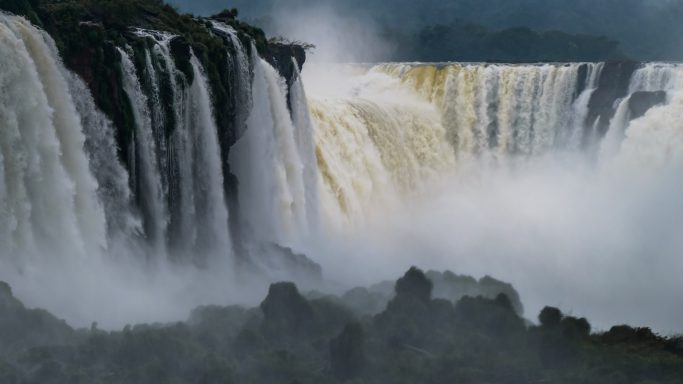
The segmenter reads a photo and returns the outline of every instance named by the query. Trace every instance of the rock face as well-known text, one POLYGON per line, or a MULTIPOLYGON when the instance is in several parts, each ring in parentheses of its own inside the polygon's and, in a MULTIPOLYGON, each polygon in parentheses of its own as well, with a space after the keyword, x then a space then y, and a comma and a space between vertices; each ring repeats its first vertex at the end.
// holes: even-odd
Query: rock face
POLYGON ((288 108, 292 109, 290 94, 290 90, 299 73, 302 69, 306 59, 306 52, 303 47, 295 44, 291 44, 272 42, 268 44, 264 58, 286 79, 288 88, 287 97, 288 108))
POLYGON ((277 69, 284 78, 288 80, 288 86, 296 77, 297 68, 294 65, 298 65, 298 72, 302 69, 306 59, 306 51, 301 45, 273 42, 268 44, 264 57, 267 61, 277 69))
POLYGON ((628 95, 628 91, 631 78, 633 74, 639 66, 639 63, 631 61, 606 62, 602 71, 597 89, 593 93, 589 102, 589 112, 587 118, 587 127, 591 127, 596 126, 597 132, 600 136, 604 135, 609 126, 609 123, 616 111, 614 107, 615 101, 628 95))
POLYGON ((665 91, 647 92, 643 91, 641 92, 636 92, 632 94, 629 100, 629 109, 631 118, 634 119, 641 117, 650 109, 658 105, 660 105, 666 102, 667 95, 665 91))

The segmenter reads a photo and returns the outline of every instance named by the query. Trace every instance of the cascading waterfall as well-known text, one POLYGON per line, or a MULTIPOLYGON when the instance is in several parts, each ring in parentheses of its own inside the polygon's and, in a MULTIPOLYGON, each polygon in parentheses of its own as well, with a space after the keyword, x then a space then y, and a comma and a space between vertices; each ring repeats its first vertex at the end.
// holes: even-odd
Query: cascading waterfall
POLYGON ((314 121, 323 217, 333 235, 315 249, 327 271, 336 279, 372 280, 373 271, 423 264, 435 269, 452 268, 505 277, 519 289, 531 314, 550 303, 579 310, 601 329, 627 317, 633 323, 649 324, 663 332, 679 330, 683 313, 670 311, 680 299, 681 251, 683 167, 683 67, 679 64, 529 64, 422 64, 344 65, 321 69, 309 64, 304 73, 314 121), (408 179, 408 189, 399 181, 408 179), (614 151, 605 156, 607 145, 614 151), (439 162, 427 161, 432 154, 439 162))
POLYGON ((296 77, 290 90, 291 110, 291 114, 295 129, 294 135, 299 154, 303 167, 303 183, 305 190, 306 214, 306 220, 309 227, 312 231, 317 230, 320 218, 319 205, 319 179, 315 145, 314 141, 315 133, 315 127, 311 115, 301 76, 298 70, 298 65, 295 61, 293 65, 296 70, 295 75, 296 77))
MULTIPOLYGON (((638 80, 643 75, 650 79, 656 79, 654 84, 650 82, 635 89, 657 90, 662 88, 667 90, 668 103, 651 109, 644 116, 630 122, 624 132, 624 139, 616 160, 617 163, 625 164, 632 169, 646 167, 672 167, 674 172, 679 172, 676 168, 683 160, 683 67, 679 66, 665 65, 662 70, 667 74, 663 76, 656 75, 650 76, 637 72, 633 79, 638 80), (667 79, 664 81, 659 81, 663 77, 667 79)), ((657 69, 651 65, 643 69, 643 73, 657 69)))
POLYGON ((123 87, 130 100, 135 120, 134 147, 129 149, 129 154, 133 170, 133 188, 143 215, 145 232, 149 238, 155 252, 163 255, 166 251, 166 237, 168 221, 168 214, 165 202, 165 196, 157 154, 155 137, 152 126, 151 114, 149 110, 147 97, 143 92, 135 67, 127 52, 118 47, 121 58, 123 77, 123 87))
POLYGON ((228 227, 228 213, 223 184, 223 174, 217 129, 212 111, 210 91, 200 63, 192 52, 190 62, 194 79, 190 85, 185 75, 177 69, 170 51, 170 43, 175 36, 161 32, 137 30, 136 34, 151 41, 152 49, 145 49, 145 70, 150 98, 144 93, 142 85, 134 80, 135 69, 130 58, 124 56, 123 63, 129 77, 125 82, 130 85, 126 90, 134 104, 137 127, 136 153, 140 152, 143 164, 140 184, 155 186, 150 189, 141 191, 140 195, 154 197, 151 211, 155 237, 164 240, 156 244, 160 247, 171 245, 170 253, 173 258, 189 259, 201 264, 206 256, 229 258, 232 253, 228 227), (172 115, 167 117, 163 107, 164 101, 162 91, 165 87, 171 91, 172 115))
POLYGON ((251 81, 252 77, 251 72, 251 65, 248 53, 233 28, 223 23, 216 21, 212 21, 211 23, 215 31, 228 38, 234 51, 230 56, 228 66, 232 73, 230 74, 235 80, 235 89, 232 91, 236 93, 235 102, 236 115, 235 120, 237 124, 235 128, 235 135, 240 138, 246 129, 246 121, 252 109, 251 90, 251 81))
MULTIPOLYGON (((415 213, 421 199, 441 201, 439 193, 491 203, 487 224, 468 204, 457 205, 467 222, 410 223, 410 234, 422 225, 433 233, 446 228, 454 237, 472 227, 484 227, 473 237, 485 248, 491 246, 482 232, 497 230, 497 220, 518 212, 496 201, 496 193, 513 195, 516 205, 547 208, 548 215, 572 216, 549 203, 554 194, 581 195, 582 189, 552 189, 546 200, 528 202, 527 189, 517 190, 515 183, 491 183, 487 175, 535 173, 539 164, 571 153, 600 171, 664 165, 682 161, 683 137, 681 123, 683 66, 653 62, 615 75, 614 63, 588 63, 521 65, 487 64, 385 64, 373 66, 346 66, 315 81, 297 72, 286 81, 271 64, 259 57, 254 46, 245 48, 232 27, 211 20, 211 32, 228 43, 227 75, 235 89, 228 90, 226 105, 234 119, 234 133, 221 130, 208 77, 214 67, 205 69, 188 45, 189 65, 181 66, 172 52, 178 37, 160 31, 130 30, 138 44, 118 47, 123 88, 134 121, 130 132, 120 133, 96 106, 85 83, 63 67, 51 38, 22 19, 0 13, 0 194, 0 275, 29 276, 37 260, 77 271, 82 260, 107 260, 87 283, 100 286, 99 277, 107 275, 100 292, 129 283, 129 275, 114 256, 125 254, 149 267, 159 286, 177 288, 167 295, 203 284, 209 274, 223 282, 232 270, 235 249, 246 250, 247 259, 272 251, 270 259, 305 248, 313 258, 324 254, 315 248, 343 229, 344 235, 370 228, 374 225, 415 213), (163 275, 168 265, 199 266, 163 275), (351 73, 321 93, 315 87, 330 85, 345 71, 351 73), (111 276, 120 267, 126 279, 111 276), (236 224, 241 238, 230 238, 236 224), (127 148, 116 148, 116 142, 129 143, 127 148), (460 189, 447 189, 454 179, 460 189), (117 142, 117 133, 131 136, 117 142)), ((525 223, 538 230, 533 213, 524 211, 505 227, 524 240, 525 223)), ((522 240, 510 242, 505 251, 527 250, 522 240)), ((626 221, 617 215, 603 226, 609 229, 626 221)), ((614 196, 611 184, 590 191, 614 196)), ((265 261, 262 265, 286 269, 288 264, 265 261)), ((550 188, 544 180, 533 188, 550 188)), ((87 303, 99 302, 94 292, 87 303)), ((306 264, 294 254, 289 259, 306 264)), ((138 281, 134 287, 151 287, 138 281)))
POLYGON ((459 155, 490 153, 499 155, 514 154, 536 155, 544 153, 553 148, 564 148, 576 144, 578 134, 571 128, 579 129, 579 124, 572 124, 587 106, 591 91, 595 89, 600 70, 601 64, 535 65, 470 65, 450 64, 437 68, 426 64, 410 67, 390 65, 383 65, 371 70, 397 74, 403 83, 414 89, 440 110, 443 124, 447 130, 449 140, 459 155), (584 85, 579 83, 579 74, 582 66, 588 67, 584 85), (580 85, 585 89, 585 94, 577 94, 580 85))
POLYGON ((320 179, 325 182, 321 198, 326 221, 334 227, 345 226, 379 207, 388 207, 398 202, 394 198, 399 194, 419 190, 421 182, 437 176, 453 167, 455 161, 453 150, 446 140, 446 131, 440 121, 436 108, 399 89, 389 95, 382 93, 386 87, 398 85, 391 79, 373 74, 379 84, 376 89, 369 87, 364 92, 350 97, 314 99, 311 105, 312 113, 317 126, 316 139, 316 152, 320 179))
POLYGON ((287 107, 286 85, 284 80, 273 67, 256 55, 256 49, 252 47, 252 61, 254 65, 254 76, 252 88, 253 109, 247 121, 247 130, 231 151, 230 162, 240 182, 239 187, 240 205, 243 212, 244 225, 257 241, 268 242, 284 245, 289 244, 308 230, 306 207, 307 203, 304 182, 304 168, 295 137, 295 127, 287 107))
MULTIPOLYGON (((600 86, 605 63, 577 63, 571 64, 508 65, 500 64, 381 64, 373 67, 345 66, 336 69, 347 74, 342 85, 322 82, 327 89, 314 95, 311 108, 316 124, 316 151, 320 178, 323 182, 323 208, 327 220, 334 226, 365 215, 375 206, 392 206, 425 184, 472 161, 511 165, 521 160, 559 153, 591 152, 598 148, 601 154, 618 151, 631 119, 631 95, 638 93, 669 92, 675 89, 680 66, 673 64, 645 64, 632 74, 628 90, 621 99, 612 100, 614 107, 608 131, 604 140, 596 129, 604 111, 591 111, 600 86), (333 95, 326 94, 329 89, 342 89, 333 95)), ((601 89, 602 94, 613 91, 601 89)))
POLYGON ((0 149, 1 168, 0 200, 0 254, 17 257, 58 255, 78 259, 98 256, 106 247, 106 229, 104 212, 97 198, 97 182, 90 172, 88 158, 83 149, 85 140, 80 117, 77 112, 59 59, 53 52, 51 39, 23 19, 0 14, 0 59, 2 63, 0 77, 3 91, 0 97, 0 149))
MULTIPOLYGON (((182 249, 185 253, 191 251, 197 240, 197 213, 195 207, 195 195, 193 179, 193 170, 194 148, 189 128, 192 123, 190 107, 190 97, 186 78, 184 73, 178 71, 170 52, 170 43, 174 36, 169 34, 150 31, 138 30, 137 35, 152 39, 154 56, 160 70, 165 76, 172 95, 170 100, 173 113, 170 120, 174 123, 169 128, 171 132, 168 138, 165 116, 160 103, 155 106, 159 109, 152 115, 157 117, 157 140, 164 142, 167 150, 159 153, 159 158, 163 165, 162 174, 165 179, 168 191, 168 202, 170 214, 170 240, 176 250, 182 249)), ((156 100, 162 100, 159 77, 150 52, 146 50, 146 66, 152 80, 152 92, 156 100)))
MULTIPOLYGON (((22 18, 0 14, 0 149, 0 278, 12 282, 18 292, 29 292, 28 301, 58 311, 67 295, 78 294, 78 299, 68 306, 68 316, 79 323, 94 313, 82 313, 83 308, 96 305, 103 297, 125 289, 126 284, 156 291, 140 274, 150 273, 170 284, 176 278, 163 272, 172 260, 181 261, 178 265, 212 266, 223 272, 222 277, 232 279, 233 255, 223 171, 222 154, 209 83, 199 60, 190 52, 191 82, 176 66, 169 47, 175 37, 163 32, 132 30, 146 45, 136 51, 127 46, 115 48, 120 60, 122 90, 129 102, 133 128, 121 142, 130 142, 127 148, 118 148, 114 124, 98 109, 86 83, 62 65, 56 46, 49 36, 22 18), (33 292, 27 287, 49 285, 61 278, 60 289, 47 289, 33 292), (81 290, 92 285, 98 279, 102 289, 81 290)), ((239 71, 250 74, 249 61, 241 61, 239 71)))
POLYGON ((629 85, 628 95, 617 102, 616 112, 610 123, 606 136, 601 145, 601 155, 604 157, 611 157, 617 154, 625 137, 627 128, 632 118, 630 107, 634 94, 646 92, 666 92, 669 99, 672 93, 677 89, 683 71, 678 65, 657 63, 649 63, 635 71, 629 85))
POLYGON ((195 156, 193 173, 195 178, 195 189, 194 193, 197 215, 198 245, 206 251, 213 251, 218 250, 224 252, 226 256, 231 255, 231 243, 229 238, 228 219, 228 214, 223 187, 223 176, 221 164, 220 151, 218 144, 217 130, 211 108, 211 100, 205 76, 196 57, 192 54, 191 62, 194 78, 190 91, 192 102, 191 110, 192 120, 192 132, 195 156))
POLYGON ((98 110, 87 87, 80 78, 71 73, 66 73, 69 83, 70 92, 74 97, 76 108, 81 118, 84 132, 86 139, 84 147, 90 161, 91 172, 97 178, 99 199, 102 203, 106 217, 109 236, 125 242, 133 241, 142 234, 141 222, 134 211, 132 197, 128 184, 129 174, 119 161, 112 160, 118 157, 113 125, 105 115, 98 110))

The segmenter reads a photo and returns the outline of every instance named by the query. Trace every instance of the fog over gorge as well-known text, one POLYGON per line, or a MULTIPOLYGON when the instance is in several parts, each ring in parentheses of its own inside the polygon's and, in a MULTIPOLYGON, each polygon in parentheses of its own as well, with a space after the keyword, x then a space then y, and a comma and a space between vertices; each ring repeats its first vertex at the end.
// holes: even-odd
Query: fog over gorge
POLYGON ((496 383, 680 384, 683 374, 683 77, 682 0, 488 0, 368 1, 200 0, 0 0, 0 384, 299 383, 496 383))
MULTIPOLYGON (((401 95, 411 85, 425 86, 421 71, 434 71, 430 66, 418 65, 401 69, 403 82, 393 77, 395 67, 387 65, 373 68, 367 74, 339 82, 348 94, 333 99, 328 91, 335 86, 318 79, 320 71, 305 79, 328 92, 319 99, 314 88, 308 94, 320 128, 327 126, 327 108, 338 114, 342 104, 359 114, 374 112, 373 116, 361 116, 382 158, 390 158, 378 175, 364 160, 365 167, 353 172, 374 172, 367 179, 388 178, 398 184, 393 192, 374 189, 365 197, 374 201, 357 212, 368 212, 386 202, 387 206, 376 216, 372 213, 358 235, 351 235, 355 249, 345 250, 346 239, 319 253, 334 253, 332 271, 371 281, 377 277, 357 272, 357 265, 373 264, 369 271, 399 271, 415 263, 415 254, 426 268, 455 270, 475 275, 490 274, 512 282, 519 290, 531 314, 548 303, 571 309, 576 314, 589 317, 604 327, 622 317, 658 322, 658 329, 676 332, 682 314, 678 309, 681 241, 678 235, 683 227, 682 208, 677 202, 683 183, 678 171, 681 159, 679 124, 674 94, 670 105, 656 108, 628 124, 626 136, 613 153, 608 137, 590 151, 575 149, 572 143, 558 143, 558 137, 547 138, 556 144, 538 142, 523 143, 520 137, 510 137, 507 147, 530 145, 526 150, 539 155, 518 158, 498 148, 475 157, 453 156, 435 140, 444 140, 449 125, 451 116, 444 115, 441 122, 429 114, 439 113, 425 106, 415 111, 406 110, 404 103, 414 105, 424 101, 417 95, 401 95), (402 133, 382 130, 401 127, 403 122, 420 129, 419 137, 400 137, 402 133), (394 195, 405 181, 413 195, 407 201, 394 195), (444 150, 436 164, 421 156, 444 150), (417 148, 396 145, 405 140, 417 140, 417 148), (390 169, 395 164, 415 166, 415 169, 390 169), (398 136, 381 143, 380 135, 398 136)), ((518 110, 497 111, 496 119, 520 120, 524 112, 543 118, 564 118, 568 121, 556 121, 565 129, 571 129, 572 112, 577 113, 579 99, 547 112, 532 104, 543 101, 539 94, 539 100, 500 100, 496 103, 513 102, 518 110)), ((458 84, 447 84, 445 90, 421 89, 423 94, 444 92, 444 103, 450 103, 448 95, 458 84)), ((470 105, 475 113, 482 111, 476 100, 458 100, 461 108, 470 105)), ((483 68, 454 66, 440 71, 479 71, 483 68)), ((549 68, 530 66, 516 71, 543 71, 549 68)), ((341 124, 344 128, 352 129, 350 114, 341 124)))

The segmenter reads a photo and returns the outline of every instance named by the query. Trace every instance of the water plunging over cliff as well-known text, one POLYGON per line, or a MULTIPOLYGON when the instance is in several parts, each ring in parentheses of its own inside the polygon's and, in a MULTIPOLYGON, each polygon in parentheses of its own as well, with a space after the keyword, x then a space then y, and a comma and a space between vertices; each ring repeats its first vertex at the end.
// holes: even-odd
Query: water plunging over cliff
POLYGON ((611 64, 606 70, 604 63, 505 65, 504 64, 383 64, 371 67, 341 66, 337 70, 345 74, 343 83, 314 78, 321 86, 312 85, 313 102, 311 108, 319 130, 316 133, 319 176, 324 181, 330 215, 351 218, 364 215, 370 207, 416 192, 432 179, 454 172, 466 165, 476 163, 508 167, 517 163, 559 154, 578 155, 588 162, 598 153, 605 155, 609 147, 620 146, 631 118, 639 117, 652 106, 664 103, 676 93, 676 82, 683 68, 672 64, 648 64, 629 73, 627 69, 616 68, 611 64), (616 75, 627 79, 619 84, 609 80, 616 75), (640 96, 639 105, 631 101, 640 96), (640 116, 635 116, 633 110, 640 111, 640 116))
POLYGON ((401 272, 411 264, 512 279, 532 308, 568 295, 571 307, 582 308, 598 321, 610 322, 610 316, 657 322, 643 314, 658 314, 675 301, 681 264, 674 256, 683 246, 675 235, 683 229, 678 193, 682 190, 683 132, 681 125, 683 68, 676 64, 594 63, 519 65, 493 64, 398 64, 334 66, 297 72, 300 64, 287 55, 262 59, 254 46, 227 25, 214 20, 201 25, 226 44, 220 64, 209 61, 180 36, 153 30, 130 29, 128 42, 110 46, 114 62, 112 78, 121 80, 118 125, 100 110, 84 81, 63 66, 52 38, 23 19, 0 14, 0 238, 0 279, 8 280, 31 305, 41 305, 81 325, 96 317, 107 325, 180 318, 190 307, 203 303, 246 302, 261 295, 268 281, 318 277, 320 261, 327 277, 347 284, 364 283, 401 272), (622 302, 636 293, 651 305, 636 313, 622 302), (646 287, 654 274, 667 290, 646 287), (610 272, 612 279, 603 285, 597 277, 610 272))
POLYGON ((336 235, 312 246, 330 277, 362 283, 372 281, 380 270, 396 273, 415 263, 437 269, 452 268, 476 274, 492 273, 513 282, 525 299, 525 307, 533 314, 550 301, 580 311, 601 328, 623 317, 674 332, 683 314, 667 312, 677 302, 680 285, 683 212, 678 196, 683 193, 682 158, 683 121, 680 102, 683 89, 683 67, 676 64, 580 63, 524 65, 488 64, 388 64, 374 66, 346 65, 329 68, 308 67, 304 73, 316 128, 315 135, 324 226, 336 235), (630 306, 636 296, 640 306, 630 306))

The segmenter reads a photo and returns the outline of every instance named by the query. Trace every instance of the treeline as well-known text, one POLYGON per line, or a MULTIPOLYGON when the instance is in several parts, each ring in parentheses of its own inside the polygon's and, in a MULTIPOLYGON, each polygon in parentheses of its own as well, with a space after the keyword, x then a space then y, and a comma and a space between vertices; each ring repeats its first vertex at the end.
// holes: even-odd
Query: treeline
MULTIPOLYGON (((444 295, 444 278, 457 286, 453 274, 426 274, 413 267, 394 284, 394 295, 378 313, 357 312, 347 305, 349 298, 315 294, 305 297, 293 283, 273 283, 265 300, 256 308, 230 307, 202 307, 194 311, 188 321, 176 324, 127 326, 123 331, 105 332, 94 326, 87 330, 75 330, 43 311, 27 309, 13 297, 9 286, 0 284, 0 382, 7 384, 109 384, 190 383, 194 384, 263 383, 273 384, 378 383, 518 383, 675 384, 683 379, 683 339, 660 337, 648 329, 618 326, 605 333, 592 333, 588 320, 565 315, 559 309, 547 307, 538 316, 538 325, 532 325, 520 316, 514 302, 503 292, 492 298, 464 296, 456 301, 433 297, 437 288, 444 295), (442 280, 435 285, 427 275, 442 280)), ((372 302, 374 289, 356 289, 353 296, 372 302)))
POLYGON ((399 31, 386 30, 385 35, 396 48, 394 55, 391 59, 397 61, 426 61, 430 62, 459 61, 537 62, 542 61, 558 62, 599 61, 625 59, 624 54, 620 51, 618 42, 602 36, 582 35, 573 35, 558 31, 537 32, 525 27, 510 28, 498 31, 492 31, 480 25, 458 23, 450 25, 438 25, 426 27, 414 34, 405 34, 399 31))

